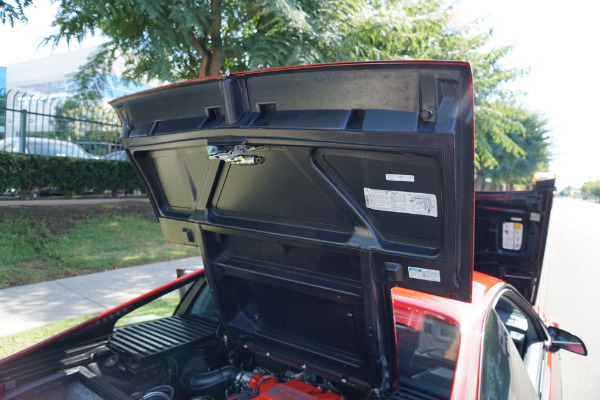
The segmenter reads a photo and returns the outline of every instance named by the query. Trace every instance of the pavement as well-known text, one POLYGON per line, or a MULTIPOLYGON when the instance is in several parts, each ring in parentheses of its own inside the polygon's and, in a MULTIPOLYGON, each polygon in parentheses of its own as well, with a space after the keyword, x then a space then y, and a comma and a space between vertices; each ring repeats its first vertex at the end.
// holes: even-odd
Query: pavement
POLYGON ((203 266, 201 257, 189 258, 155 263, 108 271, 19 286, 0 290, 0 337, 40 327, 49 323, 105 311, 141 295, 176 278, 176 269, 195 269, 203 266))

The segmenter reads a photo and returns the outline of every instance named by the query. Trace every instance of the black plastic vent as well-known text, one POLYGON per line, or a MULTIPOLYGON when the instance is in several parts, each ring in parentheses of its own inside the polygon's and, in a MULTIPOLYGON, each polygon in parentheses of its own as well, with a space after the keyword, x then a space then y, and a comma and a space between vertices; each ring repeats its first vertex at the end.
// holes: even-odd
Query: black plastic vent
POLYGON ((167 352, 172 352, 188 344, 214 337, 217 329, 217 323, 194 317, 180 315, 140 324, 118 328, 114 332, 108 341, 108 347, 118 353, 131 355, 139 361, 167 352))

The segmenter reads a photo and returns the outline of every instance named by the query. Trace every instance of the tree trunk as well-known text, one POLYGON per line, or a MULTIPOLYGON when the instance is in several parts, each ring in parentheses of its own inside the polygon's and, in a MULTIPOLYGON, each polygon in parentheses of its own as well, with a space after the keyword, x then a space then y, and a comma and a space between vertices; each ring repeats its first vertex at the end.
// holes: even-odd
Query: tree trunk
POLYGON ((222 47, 221 28, 222 23, 221 8, 221 0, 211 0, 211 13, 214 18, 211 27, 210 35, 212 47, 211 56, 206 69, 207 76, 212 76, 217 75, 221 72, 222 64, 223 64, 221 54, 222 47))
POLYGON ((484 180, 483 174, 479 173, 477 174, 476 174, 474 186, 475 190, 482 190, 483 186, 484 180))

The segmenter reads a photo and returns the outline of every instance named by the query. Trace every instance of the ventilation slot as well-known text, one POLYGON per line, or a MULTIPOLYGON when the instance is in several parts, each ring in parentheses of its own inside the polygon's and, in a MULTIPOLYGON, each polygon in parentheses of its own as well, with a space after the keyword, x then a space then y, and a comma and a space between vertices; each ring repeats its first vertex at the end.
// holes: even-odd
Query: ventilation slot
POLYGON ((117 328, 108 341, 108 347, 118 353, 131 355, 138 361, 166 353, 175 351, 188 344, 197 342, 214 337, 217 329, 217 323, 189 316, 173 316, 171 317, 135 325, 117 328))
POLYGON ((275 114, 276 110, 276 105, 273 103, 268 103, 266 104, 259 104, 259 107, 260 117, 265 118, 269 118, 271 117, 275 114))

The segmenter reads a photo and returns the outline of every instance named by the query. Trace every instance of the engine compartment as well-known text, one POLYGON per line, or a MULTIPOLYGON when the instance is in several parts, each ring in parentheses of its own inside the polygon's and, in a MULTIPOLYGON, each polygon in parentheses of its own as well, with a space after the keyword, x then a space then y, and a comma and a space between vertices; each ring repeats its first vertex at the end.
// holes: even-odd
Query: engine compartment
MULTIPOLYGON (((4 399, 18 400, 33 399, 80 399, 99 400, 112 399, 179 400, 187 399, 206 400, 336 400, 348 398, 361 398, 366 396, 353 388, 344 386, 305 370, 292 369, 284 363, 265 356, 255 354, 245 349, 228 349, 224 341, 214 337, 194 344, 190 343, 169 354, 141 359, 134 354, 112 350, 110 344, 97 348, 89 359, 79 365, 26 384, 6 394, 4 399)), ((143 328, 144 323, 137 326, 143 328)), ((129 344, 135 347, 135 342, 129 344)))

